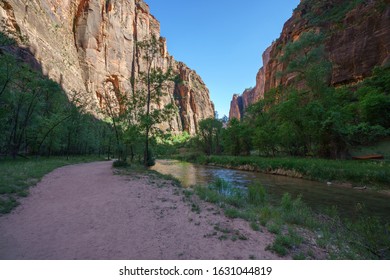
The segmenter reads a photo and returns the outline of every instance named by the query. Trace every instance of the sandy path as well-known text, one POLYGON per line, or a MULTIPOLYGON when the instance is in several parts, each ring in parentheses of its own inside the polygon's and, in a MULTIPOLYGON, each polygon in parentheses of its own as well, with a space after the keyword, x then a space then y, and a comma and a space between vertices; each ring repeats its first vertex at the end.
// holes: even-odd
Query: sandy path
POLYGON ((191 202, 185 201, 182 190, 163 180, 157 180, 142 176, 122 176, 114 175, 110 162, 97 162, 60 168, 45 176, 39 184, 31 190, 30 196, 22 200, 22 204, 13 213, 0 217, 0 259, 174 259, 248 259, 252 256, 258 259, 276 259, 275 255, 264 248, 272 242, 272 236, 266 232, 261 233, 252 231, 246 222, 238 220, 231 220, 219 214, 215 206, 200 202, 201 213, 191 212, 191 202), (236 239, 233 235, 246 236, 247 240, 236 239))

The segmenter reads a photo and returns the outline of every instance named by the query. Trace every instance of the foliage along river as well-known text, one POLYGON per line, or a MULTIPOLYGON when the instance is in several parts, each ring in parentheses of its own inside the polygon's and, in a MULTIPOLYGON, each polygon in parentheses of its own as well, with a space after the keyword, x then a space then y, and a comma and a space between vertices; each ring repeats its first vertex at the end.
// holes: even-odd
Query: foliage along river
POLYGON ((355 218, 357 214, 356 210, 359 205, 363 206, 369 215, 381 217, 383 221, 390 221, 390 196, 373 191, 365 190, 359 190, 331 185, 329 186, 325 183, 274 175, 236 170, 227 169, 218 167, 198 165, 190 163, 173 160, 158 160, 152 169, 160 173, 172 175, 180 181, 184 187, 190 187, 194 185, 202 185, 206 186, 218 178, 228 181, 232 186, 239 187, 245 187, 253 182, 259 183, 266 188, 268 194, 275 198, 280 198, 286 191, 295 197, 302 194, 302 200, 314 210, 323 210, 336 205, 339 214, 343 217, 350 218, 355 218))

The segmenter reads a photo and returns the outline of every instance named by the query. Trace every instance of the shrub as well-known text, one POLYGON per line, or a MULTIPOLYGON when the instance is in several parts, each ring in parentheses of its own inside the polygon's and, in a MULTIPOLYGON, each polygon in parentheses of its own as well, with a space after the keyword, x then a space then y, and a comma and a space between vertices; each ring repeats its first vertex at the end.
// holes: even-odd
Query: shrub
POLYGON ((260 215, 259 220, 260 218, 260 222, 264 227, 272 217, 273 213, 272 209, 268 206, 263 206, 260 211, 260 215))
POLYGON ((19 205, 19 203, 15 198, 9 197, 11 198, 6 198, 4 199, 0 198, 0 213, 2 214, 6 214, 11 212, 13 208, 14 208, 19 205))
POLYGON ((207 187, 206 187, 199 186, 195 187, 195 193, 203 200, 207 202, 213 203, 217 203, 221 201, 221 199, 220 195, 213 190, 207 187))
POLYGON ((280 223, 276 222, 271 222, 267 224, 267 228, 269 232, 276 234, 279 234, 280 233, 282 229, 282 225, 280 223))
POLYGON ((351 236, 351 239, 354 246, 361 250, 365 250, 369 252, 374 255, 373 257, 381 259, 390 259, 390 224, 384 224, 376 217, 371 217, 364 214, 354 223, 349 223, 348 227, 354 236, 351 236))
POLYGON ((113 167, 117 168, 122 167, 127 167, 128 165, 129 164, 125 161, 121 160, 117 160, 113 162, 113 167))
POLYGON ((303 239, 302 237, 298 235, 295 231, 294 231, 290 229, 287 235, 281 234, 277 235, 272 245, 267 248, 281 256, 284 256, 288 254, 289 250, 296 246, 298 246, 302 243, 303 239))
POLYGON ((224 213, 226 217, 234 219, 237 218, 241 218, 242 215, 239 210, 238 210, 234 208, 229 208, 225 210, 224 213))
POLYGON ((253 205, 258 206, 259 206, 265 203, 266 199, 266 191, 264 187, 258 184, 253 184, 248 187, 248 202, 253 205))
POLYGON ((233 188, 229 193, 229 194, 226 198, 226 202, 231 205, 235 207, 240 208, 244 207, 246 203, 246 199, 244 193, 241 189, 235 188, 233 188))
POLYGON ((291 195, 289 193, 285 193, 282 198, 281 203, 281 205, 282 209, 288 211, 292 209, 293 205, 293 203, 291 195))
POLYGON ((220 194, 225 195, 229 193, 230 186, 228 182, 220 178, 216 178, 212 184, 211 184, 210 188, 216 191, 220 194))
POLYGON ((251 228, 255 231, 260 231, 260 226, 255 222, 251 222, 250 225, 251 228))
POLYGON ((298 196, 296 199, 292 199, 291 194, 287 193, 283 195, 281 203, 282 215, 283 219, 288 223, 293 224, 305 226, 311 228, 315 227, 316 225, 315 219, 311 209, 307 206, 306 206, 302 200, 302 195, 298 196))

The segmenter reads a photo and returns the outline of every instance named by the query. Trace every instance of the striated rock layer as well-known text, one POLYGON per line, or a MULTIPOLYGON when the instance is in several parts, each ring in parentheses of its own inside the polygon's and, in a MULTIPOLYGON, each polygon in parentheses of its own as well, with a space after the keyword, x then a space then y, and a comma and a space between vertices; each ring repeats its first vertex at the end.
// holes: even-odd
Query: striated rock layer
POLYGON ((186 131, 193 135, 197 130, 197 123, 202 119, 214 116, 214 106, 210 100, 208 89, 198 75, 184 64, 176 61, 167 51, 165 39, 160 36, 160 24, 150 13, 149 6, 141 0, 3 0, 0 4, 0 25, 3 31, 16 37, 21 44, 30 51, 41 66, 43 73, 61 84, 68 93, 75 92, 81 93, 82 97, 89 102, 91 110, 97 111, 103 104, 102 98, 105 93, 118 99, 118 92, 132 94, 137 90, 131 86, 130 80, 137 80, 140 72, 144 71, 146 66, 142 59, 143 55, 141 50, 137 46, 137 42, 148 39, 154 36, 159 39, 163 46, 160 51, 157 64, 164 69, 171 67, 184 80, 181 85, 170 85, 170 94, 162 99, 162 105, 175 101, 179 111, 178 115, 169 123, 163 125, 162 129, 171 128, 174 132, 186 131))
POLYGON ((344 17, 339 20, 318 20, 322 17, 326 18, 327 12, 334 8, 346 7, 352 1, 340 0, 319 0, 315 2, 306 0, 301 2, 291 17, 285 24, 280 37, 263 53, 263 66, 258 75, 255 92, 246 91, 240 96, 234 95, 229 116, 241 119, 248 105, 253 103, 264 97, 266 92, 281 85, 289 85, 294 75, 277 75, 286 70, 286 65, 278 60, 283 54, 284 47, 290 42, 296 41, 302 33, 313 30, 326 33, 325 47, 327 55, 333 66, 331 84, 335 86, 352 84, 358 82, 371 75, 374 66, 383 66, 390 63, 390 2, 386 0, 380 0, 364 1, 347 11, 344 17), (313 14, 316 19, 314 23, 308 17, 309 12, 313 14), (238 109, 238 104, 242 104, 242 108, 238 109))

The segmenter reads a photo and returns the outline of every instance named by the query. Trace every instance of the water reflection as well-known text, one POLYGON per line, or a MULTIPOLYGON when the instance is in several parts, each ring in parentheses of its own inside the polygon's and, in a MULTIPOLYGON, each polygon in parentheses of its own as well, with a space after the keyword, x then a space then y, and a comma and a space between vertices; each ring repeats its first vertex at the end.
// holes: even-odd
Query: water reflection
POLYGON ((303 200, 314 209, 322 209, 333 206, 337 207, 341 215, 348 217, 355 217, 356 213, 355 208, 358 203, 365 206, 369 213, 375 214, 381 217, 387 221, 390 221, 390 197, 371 191, 360 191, 352 189, 333 186, 329 186, 324 183, 273 175, 220 168, 216 167, 197 165, 189 163, 172 160, 158 160, 156 164, 152 169, 164 174, 169 174, 180 180, 184 187, 188 187, 195 185, 207 185, 217 178, 221 178, 229 182, 232 186, 239 187, 245 187, 254 182, 259 183, 264 186, 269 194, 276 198, 281 197, 284 193, 288 192, 294 196, 301 194, 303 195, 303 200))

